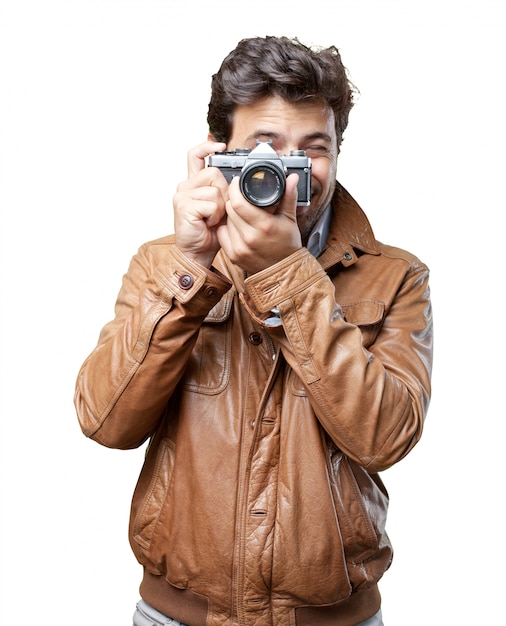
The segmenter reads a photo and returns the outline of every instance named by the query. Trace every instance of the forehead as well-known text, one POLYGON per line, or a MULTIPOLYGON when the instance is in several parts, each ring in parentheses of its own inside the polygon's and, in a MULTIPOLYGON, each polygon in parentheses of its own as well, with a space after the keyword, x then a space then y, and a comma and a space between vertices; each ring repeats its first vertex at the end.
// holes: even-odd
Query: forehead
POLYGON ((240 105, 234 109, 231 142, 251 139, 263 134, 277 135, 291 142, 297 142, 306 136, 327 135, 330 142, 336 142, 336 135, 333 110, 319 100, 309 100, 298 103, 291 103, 279 97, 269 97, 250 105, 240 105))

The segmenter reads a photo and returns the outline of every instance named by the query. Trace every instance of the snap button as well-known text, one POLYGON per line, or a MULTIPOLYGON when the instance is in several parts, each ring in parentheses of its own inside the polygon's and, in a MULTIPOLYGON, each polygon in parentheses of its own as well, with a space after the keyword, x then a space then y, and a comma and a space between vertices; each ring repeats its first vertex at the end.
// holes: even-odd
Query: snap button
POLYGON ((179 285, 182 289, 187 290, 191 288, 194 282, 193 277, 187 274, 183 274, 185 275, 180 276, 178 281, 179 285))
POLYGON ((217 289, 215 287, 209 286, 207 286, 204 292, 205 296, 209 298, 213 298, 215 297, 217 293, 217 289))
POLYGON ((261 344, 263 340, 261 334, 257 332, 254 332, 249 335, 248 340, 249 340, 251 344, 256 346, 261 344))
POLYGON ((351 259, 353 258, 351 253, 350 252, 346 252, 344 255, 344 259, 347 261, 353 260, 351 259))

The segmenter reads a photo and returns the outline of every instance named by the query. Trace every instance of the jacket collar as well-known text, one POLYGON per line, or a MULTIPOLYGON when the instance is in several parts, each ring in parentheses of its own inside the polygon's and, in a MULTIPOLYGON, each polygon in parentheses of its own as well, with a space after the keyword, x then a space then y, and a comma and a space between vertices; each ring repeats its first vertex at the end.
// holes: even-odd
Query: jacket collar
POLYGON ((359 253, 379 254, 379 248, 370 224, 365 214, 358 204, 346 190, 337 181, 332 203, 333 216, 327 243, 318 260, 322 266, 326 269, 340 262, 345 266, 352 265, 357 259, 359 253))

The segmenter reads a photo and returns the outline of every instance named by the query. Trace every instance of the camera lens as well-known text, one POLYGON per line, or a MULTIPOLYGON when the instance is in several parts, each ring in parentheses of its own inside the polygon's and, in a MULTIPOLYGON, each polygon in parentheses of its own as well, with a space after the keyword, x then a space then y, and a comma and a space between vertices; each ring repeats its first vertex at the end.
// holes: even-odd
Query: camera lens
POLYGON ((247 168, 241 173, 240 182, 240 188, 242 193, 249 202, 260 207, 267 207, 276 204, 284 194, 285 190, 285 175, 277 168, 269 163, 257 163, 247 168))

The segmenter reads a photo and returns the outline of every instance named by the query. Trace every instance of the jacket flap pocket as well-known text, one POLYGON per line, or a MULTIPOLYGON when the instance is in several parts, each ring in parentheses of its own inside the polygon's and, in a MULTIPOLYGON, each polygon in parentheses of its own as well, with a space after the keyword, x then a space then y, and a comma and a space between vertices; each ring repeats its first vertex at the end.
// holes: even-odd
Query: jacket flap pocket
POLYGON ((220 300, 209 312, 204 322, 209 323, 222 323, 226 321, 229 317, 231 312, 234 295, 235 291, 231 290, 224 295, 220 300))
POLYGON ((378 323, 383 319, 385 307, 384 303, 377 300, 363 300, 353 303, 341 304, 344 320, 358 326, 363 326, 374 325, 378 323))

